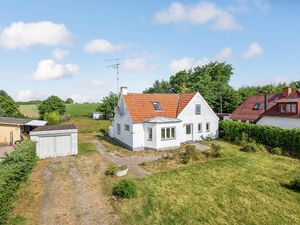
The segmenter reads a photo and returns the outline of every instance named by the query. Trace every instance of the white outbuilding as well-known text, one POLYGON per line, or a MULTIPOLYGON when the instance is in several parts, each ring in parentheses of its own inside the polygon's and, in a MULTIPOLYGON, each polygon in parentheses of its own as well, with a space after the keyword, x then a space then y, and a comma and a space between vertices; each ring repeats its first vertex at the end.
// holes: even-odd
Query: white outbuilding
POLYGON ((72 124, 67 124, 65 125, 52 125, 39 127, 35 129, 30 132, 30 139, 36 143, 36 149, 37 155, 40 159, 51 158, 61 157, 70 155, 74 155, 78 154, 78 148, 77 131, 76 127, 72 124))

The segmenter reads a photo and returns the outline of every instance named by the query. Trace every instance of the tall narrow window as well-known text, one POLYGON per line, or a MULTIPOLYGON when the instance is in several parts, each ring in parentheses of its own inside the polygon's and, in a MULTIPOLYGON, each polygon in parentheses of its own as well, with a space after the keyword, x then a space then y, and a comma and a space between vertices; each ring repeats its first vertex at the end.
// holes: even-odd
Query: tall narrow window
POLYGON ((201 105, 200 104, 196 104, 195 109, 195 115, 200 115, 201 113, 201 105))
POLYGON ((152 141, 152 128, 148 128, 148 141, 152 141))
POLYGON ((165 140, 165 136, 166 138, 165 134, 165 130, 167 129, 163 128, 161 130, 161 139, 164 140, 165 140))
POLYGON ((206 131, 209 132, 210 130, 210 123, 208 121, 206 124, 206 131))
POLYGON ((291 111, 292 113, 296 113, 297 111, 297 105, 296 104, 292 104, 291 107, 291 111))
POLYGON ((202 123, 198 123, 198 133, 202 133, 202 123))
POLYGON ((118 122, 117 125, 117 134, 121 134, 121 126, 118 122))
POLYGON ((130 125, 125 124, 125 129, 126 131, 130 131, 130 125))

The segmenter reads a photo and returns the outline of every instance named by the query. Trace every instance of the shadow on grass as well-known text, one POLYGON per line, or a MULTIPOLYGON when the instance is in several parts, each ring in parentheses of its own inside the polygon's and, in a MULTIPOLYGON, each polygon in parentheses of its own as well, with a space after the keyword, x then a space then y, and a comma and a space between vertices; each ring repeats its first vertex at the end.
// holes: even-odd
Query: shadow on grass
POLYGON ((299 186, 298 186, 294 184, 293 183, 294 182, 289 183, 284 183, 280 185, 285 188, 293 191, 296 192, 300 193, 300 189, 299 186))

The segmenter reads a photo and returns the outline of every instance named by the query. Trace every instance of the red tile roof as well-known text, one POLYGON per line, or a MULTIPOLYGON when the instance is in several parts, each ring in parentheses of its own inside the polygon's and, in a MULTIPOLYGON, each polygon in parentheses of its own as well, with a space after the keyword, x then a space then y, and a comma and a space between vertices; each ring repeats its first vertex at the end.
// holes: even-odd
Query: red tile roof
MULTIPOLYGON (((231 115, 230 118, 234 120, 250 121, 252 122, 256 121, 259 117, 264 111, 264 95, 260 95, 256 96, 251 96, 246 99, 231 115), (260 110, 255 110, 254 107, 256 103, 261 103, 261 105, 260 110)), ((268 105, 268 109, 275 105, 275 101, 280 99, 281 95, 282 94, 274 94, 272 95, 267 95, 268 105)))
POLYGON ((179 114, 196 94, 196 92, 192 93, 182 94, 152 94, 130 93, 126 94, 128 95, 123 95, 125 103, 131 116, 132 122, 142 122, 146 120, 160 116, 161 117, 176 118, 179 114), (155 110, 151 102, 159 102, 160 105, 163 110, 159 111, 155 110))
POLYGON ((268 105, 267 110, 265 113, 264 106, 264 95, 253 96, 249 97, 232 113, 230 118, 234 120, 239 120, 255 122, 256 121, 262 116, 260 115, 268 115, 266 114, 273 115, 278 115, 279 113, 279 107, 277 103, 282 102, 294 102, 295 100, 300 98, 300 91, 298 90, 294 90, 296 91, 292 91, 289 95, 285 97, 281 94, 277 94, 267 95, 268 105), (260 110, 255 110, 254 107, 256 103, 261 103, 261 106, 260 110))

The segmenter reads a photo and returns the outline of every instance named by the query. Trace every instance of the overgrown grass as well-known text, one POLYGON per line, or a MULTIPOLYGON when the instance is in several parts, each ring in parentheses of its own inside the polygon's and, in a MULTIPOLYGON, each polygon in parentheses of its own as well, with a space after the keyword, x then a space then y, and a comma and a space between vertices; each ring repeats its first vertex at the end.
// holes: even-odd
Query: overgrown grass
POLYGON ((115 205, 116 211, 120 213, 121 219, 120 224, 300 224, 300 194, 284 187, 295 175, 300 173, 300 164, 298 160, 262 152, 250 154, 239 151, 240 146, 235 145, 222 141, 214 141, 224 148, 222 158, 212 158, 193 164, 175 169, 169 169, 135 181, 139 188, 137 197, 130 200, 119 200, 115 205))

